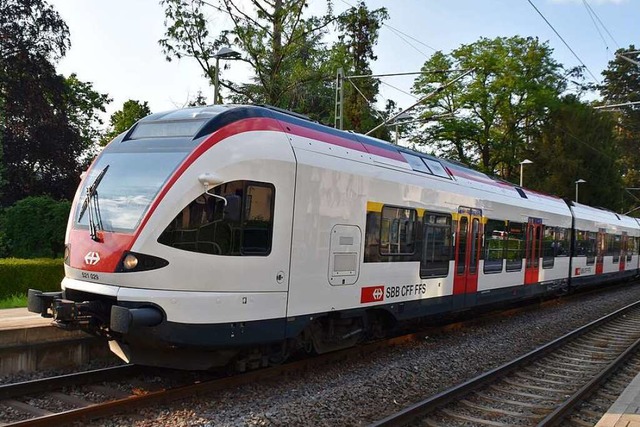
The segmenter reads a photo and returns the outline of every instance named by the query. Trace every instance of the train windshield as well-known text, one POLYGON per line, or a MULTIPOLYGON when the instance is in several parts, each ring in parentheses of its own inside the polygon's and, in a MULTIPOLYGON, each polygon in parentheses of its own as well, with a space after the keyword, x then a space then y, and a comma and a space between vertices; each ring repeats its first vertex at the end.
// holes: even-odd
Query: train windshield
POLYGON ((85 178, 75 212, 75 226, 80 228, 89 227, 90 216, 86 214, 80 216, 87 192, 87 186, 92 185, 100 173, 108 166, 108 169, 95 189, 94 201, 95 207, 93 215, 97 218, 102 230, 109 232, 130 232, 134 231, 162 186, 188 153, 182 152, 147 152, 141 153, 123 152, 103 153, 93 166, 89 175, 85 178))

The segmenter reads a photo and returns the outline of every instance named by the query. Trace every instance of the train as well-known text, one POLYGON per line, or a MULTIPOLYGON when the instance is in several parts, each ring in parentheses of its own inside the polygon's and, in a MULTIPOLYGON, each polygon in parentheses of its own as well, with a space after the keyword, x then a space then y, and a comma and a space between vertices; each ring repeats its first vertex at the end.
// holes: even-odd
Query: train
POLYGON ((249 367, 280 363, 298 351, 324 353, 353 346, 365 340, 383 336, 399 324, 570 292, 581 287, 633 279, 639 274, 640 223, 634 218, 526 189, 453 162, 359 134, 327 127, 295 113, 268 106, 246 105, 216 105, 175 110, 147 116, 107 145, 84 174, 74 199, 65 238, 64 271, 60 292, 28 291, 28 310, 51 318, 58 328, 83 330, 107 340, 111 350, 128 363, 196 370, 231 365, 249 367))

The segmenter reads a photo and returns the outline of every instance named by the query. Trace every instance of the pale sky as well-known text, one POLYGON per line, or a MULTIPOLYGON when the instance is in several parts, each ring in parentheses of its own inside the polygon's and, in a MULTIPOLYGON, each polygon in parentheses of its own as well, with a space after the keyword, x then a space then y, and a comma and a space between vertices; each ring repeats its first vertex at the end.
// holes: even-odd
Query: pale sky
MULTIPOLYGON (((167 62, 157 41, 164 36, 164 14, 158 0, 48 0, 60 14, 70 28, 72 47, 57 66, 58 72, 67 75, 75 72, 81 80, 92 82, 97 91, 108 94, 114 100, 107 108, 105 120, 128 99, 147 101, 152 111, 157 112, 181 107, 200 90, 212 100, 213 89, 204 78, 195 61, 188 58, 167 62)), ((536 36, 553 46, 556 60, 568 67, 578 65, 578 61, 526 0, 398 0, 392 1, 366 0, 369 9, 385 6, 391 16, 380 32, 379 43, 375 50, 379 60, 372 65, 374 73, 417 72, 435 49, 448 52, 463 44, 472 43, 480 37, 536 36)), ((640 49, 640 0, 587 0, 606 28, 598 27, 604 40, 600 36, 582 0, 531 0, 598 79, 617 48, 634 44, 640 49)), ((403 110, 414 102, 414 98, 384 84, 381 88, 381 97, 395 99, 403 110)), ((235 62, 231 69, 224 71, 224 76, 239 83, 247 81, 248 73, 235 62)), ((405 92, 410 91, 414 77, 381 79, 405 92)), ((339 12, 354 4, 357 0, 334 0, 334 9, 339 12)), ((211 9, 212 24, 222 26, 227 21, 211 9)), ((325 1, 311 0, 312 8, 322 8, 325 1)))

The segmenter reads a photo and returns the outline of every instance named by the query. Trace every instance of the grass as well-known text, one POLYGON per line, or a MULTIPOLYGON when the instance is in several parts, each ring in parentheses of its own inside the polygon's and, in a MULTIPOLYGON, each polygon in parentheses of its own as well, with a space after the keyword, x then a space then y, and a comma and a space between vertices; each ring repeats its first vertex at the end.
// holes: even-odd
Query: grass
POLYGON ((4 299, 0 299, 0 309, 14 308, 25 307, 27 306, 27 295, 13 295, 4 299))

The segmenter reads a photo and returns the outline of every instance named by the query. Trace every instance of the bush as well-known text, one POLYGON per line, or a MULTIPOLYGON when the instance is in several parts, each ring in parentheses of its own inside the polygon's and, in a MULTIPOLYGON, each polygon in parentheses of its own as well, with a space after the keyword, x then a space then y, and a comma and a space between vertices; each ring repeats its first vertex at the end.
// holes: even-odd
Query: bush
POLYGON ((24 259, 8 258, 6 259, 0 259, 0 299, 4 299, 16 295, 22 295, 26 294, 28 289, 32 288, 44 291, 56 291, 60 290, 60 283, 64 276, 63 259, 24 259))
POLYGON ((0 255, 10 256, 20 258, 54 258, 63 256, 65 231, 71 205, 69 201, 57 201, 47 196, 39 196, 37 197, 28 197, 17 202, 5 210, 1 220, 3 233, 0 233, 0 255))

